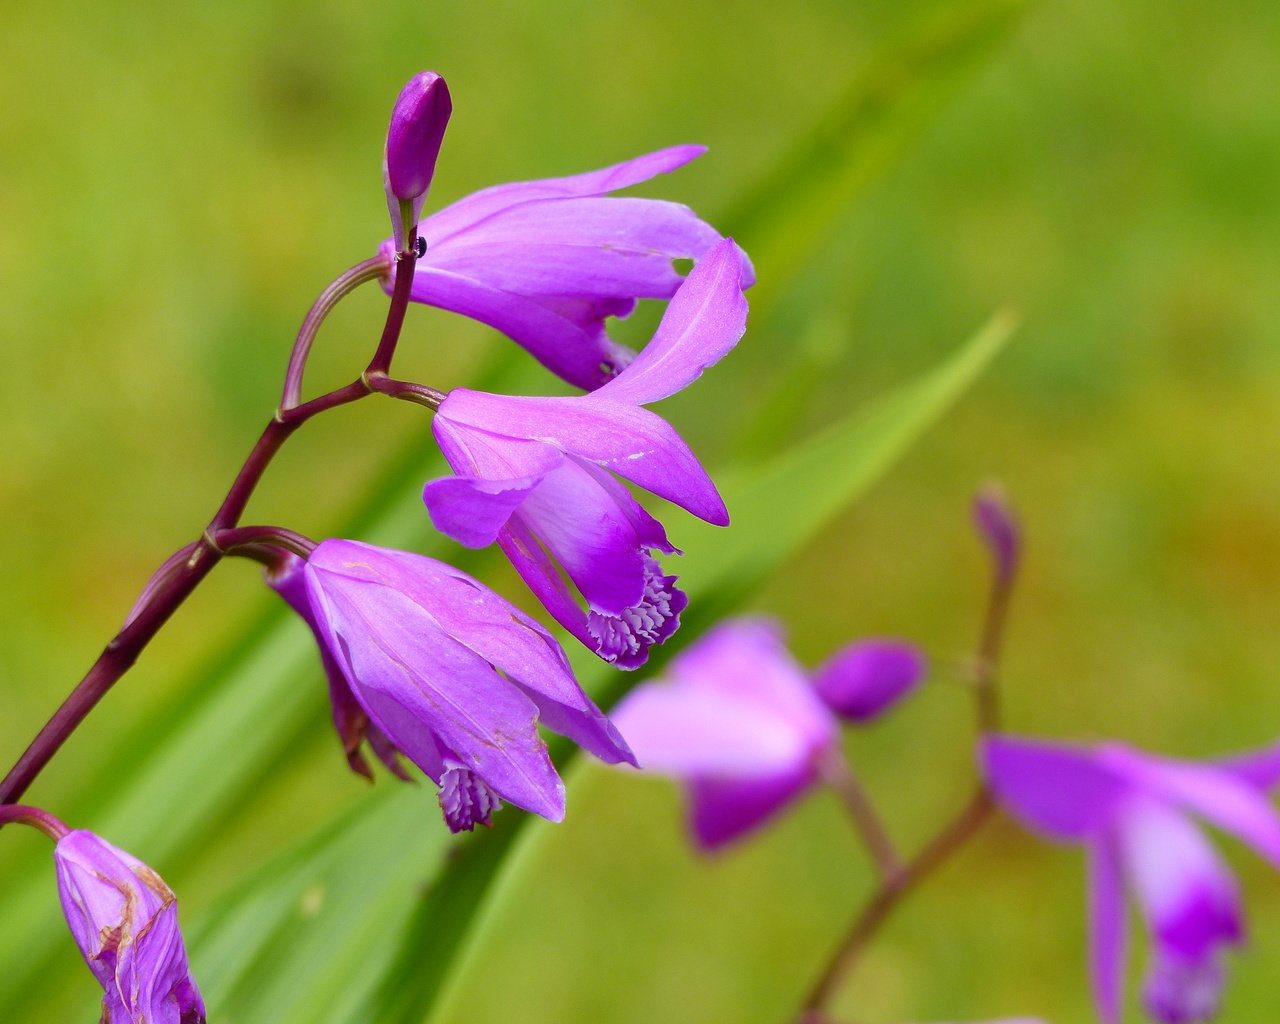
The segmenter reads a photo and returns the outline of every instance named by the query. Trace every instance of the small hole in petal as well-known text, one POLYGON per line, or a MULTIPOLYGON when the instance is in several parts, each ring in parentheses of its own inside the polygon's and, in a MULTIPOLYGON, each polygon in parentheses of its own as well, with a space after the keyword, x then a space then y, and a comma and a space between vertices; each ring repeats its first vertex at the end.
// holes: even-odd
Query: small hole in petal
POLYGON ((691 271, 694 265, 694 260, 690 258, 676 258, 672 260, 672 266, 676 273, 685 276, 691 271))

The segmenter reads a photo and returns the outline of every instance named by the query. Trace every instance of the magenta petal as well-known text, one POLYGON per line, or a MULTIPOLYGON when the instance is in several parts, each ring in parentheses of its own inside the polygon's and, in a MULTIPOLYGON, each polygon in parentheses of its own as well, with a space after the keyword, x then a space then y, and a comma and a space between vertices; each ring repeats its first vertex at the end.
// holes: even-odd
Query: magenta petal
POLYGON ((321 567, 309 574, 311 600, 322 609, 331 649, 339 653, 355 694, 370 716, 407 756, 439 782, 439 751, 454 758, 483 778, 503 799, 555 821, 563 818, 563 788, 536 729, 538 711, 528 697, 502 680, 488 662, 452 638, 399 591, 376 583, 334 582, 321 567))
POLYGON ((887 710, 909 693, 923 677, 926 666, 924 656, 913 645, 898 640, 863 640, 850 645, 838 652, 815 674, 814 685, 821 698, 838 714, 855 722, 867 722, 887 710))
POLYGON ((1268 791, 1280 784, 1280 744, 1274 744, 1257 750, 1221 759, 1216 763, 1222 768, 1240 778, 1258 791, 1268 791))
POLYGON ((705 153, 706 146, 680 145, 651 153, 602 169, 571 176, 497 185, 472 194, 430 216, 426 223, 436 244, 500 211, 521 203, 599 195, 629 187, 678 168, 705 153))
POLYGON ((635 354, 609 338, 600 322, 575 316, 571 306, 556 307, 531 297, 503 290, 484 281, 433 268, 429 258, 415 269, 411 293, 412 300, 451 311, 489 325, 519 343, 549 370, 575 386, 590 390, 610 380, 635 354))
POLYGON ((1027 825, 1058 839, 1078 840, 1093 834, 1109 820, 1116 800, 1126 793, 1128 786, 1111 771, 1099 764, 1094 752, 1073 747, 1028 741, 1005 735, 990 735, 984 739, 981 749, 985 775, 998 801, 1027 825))
POLYGON ((1188 820, 1184 813, 1157 799, 1136 794, 1125 801, 1116 819, 1116 835, 1125 873, 1159 945, 1185 959, 1202 958, 1221 942, 1237 942, 1243 937, 1242 910, 1236 882, 1202 833, 1188 820))
POLYGON ((642 405, 670 396, 696 380, 706 368, 714 364, 736 345, 746 330, 747 304, 743 294, 743 256, 733 239, 724 239, 699 260, 695 267, 673 297, 652 340, 634 361, 595 394, 611 401, 642 405))
POLYGON ((1209 1021, 1217 1015, 1226 978, 1223 969, 1216 956, 1186 959, 1164 951, 1156 950, 1143 987, 1143 1001, 1149 1015, 1165 1024, 1196 1024, 1209 1021))
POLYGON ((762 825, 805 791, 816 780, 816 772, 809 768, 799 768, 789 773, 775 776, 742 779, 694 778, 688 784, 690 826, 699 846, 708 851, 714 850, 762 825))
POLYGON ((482 548, 492 544, 513 513, 537 487, 540 479, 527 477, 510 480, 494 480, 463 477, 447 477, 428 482, 423 489, 423 500, 436 529, 467 547, 482 548))
POLYGON ((1094 997, 1104 1024, 1119 1024, 1121 1017, 1121 998, 1125 964, 1125 906, 1119 855, 1110 837, 1101 836, 1088 844, 1090 965, 1094 997))
POLYGON ((474 429, 541 441, 601 466, 678 505, 714 525, 727 525, 728 513, 713 483, 682 439, 660 416, 635 406, 598 399, 595 395, 549 398, 500 396, 456 388, 441 406, 438 415, 474 429))
POLYGON ((1280 819, 1270 801, 1238 774, 1220 767, 1187 763, 1153 756, 1124 748, 1114 747, 1107 750, 1108 764, 1122 771, 1152 794, 1198 813, 1219 827, 1234 834, 1252 846, 1275 866, 1280 867, 1280 819))

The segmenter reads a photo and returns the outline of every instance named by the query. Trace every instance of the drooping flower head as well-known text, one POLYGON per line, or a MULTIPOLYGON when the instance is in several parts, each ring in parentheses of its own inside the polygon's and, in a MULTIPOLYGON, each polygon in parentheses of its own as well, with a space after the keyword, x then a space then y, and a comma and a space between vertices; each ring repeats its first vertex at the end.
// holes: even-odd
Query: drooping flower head
POLYGON ((1210 1019, 1217 1011, 1224 979, 1221 950, 1243 940, 1243 913, 1236 881, 1189 816, 1194 813, 1245 840, 1274 865, 1280 867, 1280 819, 1264 793, 1280 782, 1280 746, 1218 763, 1199 764, 1156 757, 1116 744, 1087 749, 992 735, 983 743, 985 773, 998 801, 1025 824, 1055 839, 1084 843, 1089 857, 1091 968, 1095 999, 1103 1022, 1110 1024, 1120 1021, 1125 943, 1125 890, 1133 894, 1151 933, 1153 951, 1142 995, 1149 1014, 1167 1024, 1190 1024, 1210 1019))
MULTIPOLYGON (((682 166, 705 152, 705 147, 686 145, 651 153, 617 165, 575 176, 498 185, 473 194, 421 220, 418 230, 428 249, 415 265, 411 299, 484 322, 516 341, 551 371, 575 386, 591 391, 613 378, 634 356, 634 352, 611 339, 604 329, 607 317, 627 318, 641 298, 669 299, 683 281, 672 260, 700 259, 722 236, 683 205, 664 201, 606 195, 682 166)), ((742 284, 745 288, 755 281, 749 263, 743 263, 742 284)), ((393 239, 382 248, 389 257, 397 243, 393 239)))
POLYGON ((685 443, 663 419, 641 407, 684 388, 734 346, 745 330, 746 303, 742 293, 743 256, 730 238, 706 253, 672 300, 652 341, 621 374, 590 395, 563 397, 508 397, 456 388, 441 405, 434 420, 434 434, 455 476, 427 483, 423 497, 436 528, 467 546, 480 547, 497 541, 548 611, 591 650, 622 669, 643 665, 651 645, 664 641, 675 629, 687 598, 663 572, 653 553, 674 553, 661 524, 644 510, 614 475, 623 477, 716 525, 727 525, 728 513, 714 485, 685 443), (586 600, 585 611, 574 590, 586 600))
POLYGON ((145 864, 90 832, 74 829, 58 840, 54 853, 59 893, 67 922, 84 959, 104 990, 101 1020, 107 1024, 204 1024, 207 1015, 199 992, 191 976, 178 923, 175 896, 161 878, 145 864))
MULTIPOLYGON (((614 711, 613 720, 630 742, 642 769, 673 776, 683 781, 688 799, 690 827, 698 846, 710 851, 762 825, 820 779, 826 758, 838 755, 839 723, 807 674, 788 652, 776 621, 750 618, 724 621, 671 661, 665 681, 642 684, 627 695, 614 711)), ((840 652, 822 672, 822 676, 834 680, 831 666, 850 661, 840 652)), ((887 691, 864 670, 859 677, 880 693, 887 691)))
POLYGON ((346 540, 325 540, 305 561, 290 554, 268 580, 314 629, 328 671, 336 726, 356 770, 368 770, 357 749, 365 739, 383 760, 394 765, 397 751, 413 762, 440 787, 440 801, 447 823, 455 832, 486 824, 501 799, 558 822, 564 816, 564 788, 537 729, 540 723, 568 737, 606 762, 634 761, 627 744, 577 684, 562 649, 544 629, 505 600, 456 569, 426 557, 346 540))
POLYGON ((417 222, 431 183, 439 151, 452 109, 451 97, 444 79, 434 72, 424 72, 415 76, 404 87, 393 109, 384 152, 384 183, 394 232, 393 245, 402 252, 407 244, 405 234, 413 225, 404 223, 402 203, 410 203, 413 224, 417 222))

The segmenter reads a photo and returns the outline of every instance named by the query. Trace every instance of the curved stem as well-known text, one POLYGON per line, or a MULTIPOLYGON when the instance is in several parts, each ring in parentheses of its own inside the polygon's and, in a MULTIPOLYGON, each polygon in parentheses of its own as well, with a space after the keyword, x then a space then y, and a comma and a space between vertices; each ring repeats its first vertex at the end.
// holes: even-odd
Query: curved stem
POLYGON ((903 865, 881 819, 868 795, 839 749, 831 749, 820 759, 819 768, 823 781, 834 790, 844 803, 854 825, 872 857, 882 882, 888 883, 902 873, 903 865))
POLYGON ((37 828, 56 842, 69 833, 70 829, 61 821, 51 814, 39 808, 27 805, 8 804, 0 806, 0 827, 6 824, 15 823, 25 824, 37 828))
POLYGON ((382 277, 389 268, 389 259, 380 253, 348 269, 323 290, 305 317, 291 353, 282 394, 281 408, 289 409, 301 404, 301 392, 306 363, 319 328, 332 310, 344 298, 362 284, 382 277))
POLYGON ((428 386, 387 377, 383 374, 366 372, 363 379, 365 383, 371 390, 396 399, 412 402, 434 410, 438 409, 448 395, 428 386))
POLYGON ((377 349, 366 370, 365 376, 388 373, 403 324, 410 297, 417 257, 417 224, 407 234, 410 241, 407 251, 398 252, 395 257, 395 274, 391 304, 382 336, 377 349))
POLYGON ((860 910, 841 944, 807 998, 797 1019, 798 1024, 815 1024, 826 1019, 824 1011, 872 939, 897 906, 921 881, 942 864, 973 835, 989 816, 994 806, 985 788, 980 787, 963 809, 937 832, 927 845, 892 878, 884 882, 860 910))

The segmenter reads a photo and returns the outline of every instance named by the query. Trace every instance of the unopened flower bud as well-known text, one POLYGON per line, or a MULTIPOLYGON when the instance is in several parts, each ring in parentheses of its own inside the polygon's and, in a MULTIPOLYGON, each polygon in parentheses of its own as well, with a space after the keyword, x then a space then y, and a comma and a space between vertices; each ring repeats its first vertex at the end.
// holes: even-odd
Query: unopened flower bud
POLYGON ((976 527, 983 540, 991 552, 997 575, 1001 581, 1007 583, 1012 577, 1016 569, 1020 550, 1020 532, 1017 520, 1008 504, 1002 489, 997 484, 989 484, 980 490, 973 503, 973 514, 976 527))
POLYGON ((394 107, 388 131, 384 161, 384 183, 398 246, 403 250, 409 240, 404 237, 416 222, 431 183, 439 151, 452 109, 451 97, 445 80, 435 72, 423 72, 411 79, 402 91, 394 107), (412 223, 405 223, 404 205, 412 210, 412 223))
POLYGON ((911 691, 925 675, 926 659, 914 646, 903 641, 881 639, 859 641, 837 652, 815 675, 814 684, 821 698, 836 714, 856 722, 869 721, 887 710, 911 691))

